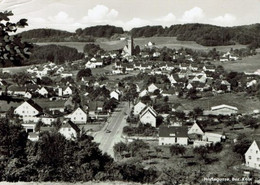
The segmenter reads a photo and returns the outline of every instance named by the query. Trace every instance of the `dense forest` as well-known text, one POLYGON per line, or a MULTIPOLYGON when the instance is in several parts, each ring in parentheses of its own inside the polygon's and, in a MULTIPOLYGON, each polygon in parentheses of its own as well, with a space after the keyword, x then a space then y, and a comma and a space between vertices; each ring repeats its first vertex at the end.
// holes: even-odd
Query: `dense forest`
POLYGON ((133 37, 147 37, 158 36, 177 37, 178 40, 185 41, 194 41, 202 45, 206 46, 210 46, 229 45, 237 43, 242 44, 247 44, 255 48, 260 46, 260 24, 248 25, 244 26, 228 27, 223 27, 205 24, 200 24, 196 23, 198 24, 193 24, 175 25, 168 27, 163 28, 162 26, 149 26, 134 28, 130 31, 133 37))
POLYGON ((48 45, 42 46, 34 45, 34 47, 31 55, 29 60, 25 61, 25 64, 29 63, 30 64, 37 64, 49 61, 53 62, 57 64, 61 64, 67 61, 69 62, 77 60, 84 58, 84 54, 77 51, 77 49, 68 47, 66 46, 52 45, 48 45))
POLYGON ((22 36, 23 40, 35 42, 93 42, 95 41, 94 37, 104 37, 109 38, 115 34, 123 34, 124 32, 123 28, 107 25, 100 25, 98 26, 88 27, 84 29, 79 28, 74 33, 60 30, 50 29, 43 29, 45 28, 31 30, 22 32, 17 35, 22 36))
POLYGON ((123 28, 119 27, 117 27, 109 25, 97 25, 99 26, 88 27, 84 29, 79 28, 79 29, 76 30, 76 34, 82 36, 82 35, 87 36, 100 37, 104 37, 109 38, 115 34, 123 34, 124 32, 123 28))

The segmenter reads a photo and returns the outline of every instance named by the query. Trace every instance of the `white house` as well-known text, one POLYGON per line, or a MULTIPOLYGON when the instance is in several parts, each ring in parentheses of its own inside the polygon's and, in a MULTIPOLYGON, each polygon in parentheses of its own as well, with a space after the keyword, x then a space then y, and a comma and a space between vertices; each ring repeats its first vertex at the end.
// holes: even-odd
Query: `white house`
POLYGON ((143 90, 139 93, 139 97, 143 97, 147 95, 149 92, 145 89, 143 90))
POLYGON ((43 112, 43 109, 37 104, 32 100, 30 99, 23 103, 14 110, 14 114, 18 115, 22 118, 24 122, 28 122, 31 121, 36 122, 39 120, 35 117, 39 114, 43 112))
POLYGON ((120 94, 121 94, 119 90, 115 90, 110 93, 110 98, 115 98, 117 100, 121 99, 120 98, 120 94))
POLYGON ((71 121, 67 121, 67 123, 61 126, 60 130, 59 128, 59 133, 63 135, 66 139, 70 140, 74 140, 78 135, 80 132, 80 130, 78 126, 71 121))
POLYGON ((64 95, 72 95, 73 93, 73 92, 72 88, 68 86, 68 87, 65 88, 62 93, 64 95))
POLYGON ((153 83, 149 85, 148 88, 148 92, 152 93, 159 88, 153 83))
POLYGON ((204 141, 212 142, 214 144, 220 142, 222 142, 225 138, 225 136, 221 134, 206 132, 205 132, 202 138, 203 142, 204 141))
POLYGON ((139 102, 135 105, 133 109, 133 113, 135 116, 140 114, 140 112, 147 106, 145 104, 140 101, 141 102, 139 102))
POLYGON ((78 124, 86 124, 87 120, 87 113, 80 108, 79 107, 70 114, 66 116, 65 117, 65 118, 69 118, 73 123, 78 124))
POLYGON ((47 96, 48 95, 48 91, 45 87, 41 87, 38 91, 39 94, 43 96, 47 96))
POLYGON ((30 92, 26 92, 24 96, 24 97, 29 99, 32 98, 32 94, 30 92))
POLYGON ((156 127, 156 119, 158 115, 156 111, 153 108, 149 106, 149 107, 144 108, 140 113, 139 115, 140 121, 143 124, 149 124, 154 127, 156 127))
POLYGON ((221 105, 211 107, 211 114, 216 115, 226 115, 237 114, 238 112, 238 108, 236 107, 231 106, 223 104, 221 105))
POLYGON ((260 169, 260 150, 259 145, 260 147, 260 141, 254 140, 250 147, 248 149, 246 153, 245 154, 245 163, 246 161, 245 165, 252 168, 259 169, 260 169))
POLYGON ((190 129, 189 128, 188 134, 192 134, 203 135, 204 134, 204 130, 203 129, 199 124, 195 122, 190 129))
POLYGON ((160 126, 159 129, 159 145, 171 145, 175 144, 184 145, 188 145, 188 128, 183 126, 160 126))

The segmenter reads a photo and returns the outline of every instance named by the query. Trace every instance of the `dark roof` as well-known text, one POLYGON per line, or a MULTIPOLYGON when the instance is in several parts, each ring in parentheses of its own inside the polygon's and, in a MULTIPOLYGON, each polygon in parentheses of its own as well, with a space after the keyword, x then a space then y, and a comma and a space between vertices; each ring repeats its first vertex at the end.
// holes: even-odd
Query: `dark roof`
POLYGON ((177 127, 179 126, 160 126, 159 129, 159 137, 188 137, 188 128, 183 126, 177 127))
POLYGON ((61 128, 73 128, 78 134, 80 132, 80 128, 75 124, 71 121, 69 119, 66 123, 61 126, 61 128))
POLYGON ((15 86, 11 86, 7 89, 10 91, 26 91, 26 88, 25 87, 15 86))
POLYGON ((104 102, 102 101, 92 101, 90 102, 89 102, 88 106, 88 110, 93 111, 94 111, 99 107, 103 107, 104 106, 104 102))
POLYGON ((28 103, 33 107, 40 112, 44 112, 43 111, 42 107, 41 107, 31 99, 30 99, 26 101, 28 103))
POLYGON ((147 113, 145 112, 149 112, 155 117, 157 117, 157 112, 150 106, 146 106, 140 113, 140 115, 141 117, 147 113))

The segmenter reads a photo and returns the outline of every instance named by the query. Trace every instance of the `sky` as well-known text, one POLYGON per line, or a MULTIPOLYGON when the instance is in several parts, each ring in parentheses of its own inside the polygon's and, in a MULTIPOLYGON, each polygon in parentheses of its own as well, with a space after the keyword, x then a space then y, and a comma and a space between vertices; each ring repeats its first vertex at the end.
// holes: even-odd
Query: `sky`
POLYGON ((0 12, 7 10, 12 10, 14 14, 11 20, 13 21, 17 21, 22 18, 28 19, 29 26, 25 29, 46 28, 51 28, 65 30, 73 32, 78 28, 83 28, 96 25, 104 25, 108 24, 122 27, 126 30, 129 30, 134 27, 139 27, 149 25, 157 25, 168 26, 176 24, 195 23, 203 23, 224 26, 248 25, 249 24, 260 23, 260 0, 0 0, 0 12))

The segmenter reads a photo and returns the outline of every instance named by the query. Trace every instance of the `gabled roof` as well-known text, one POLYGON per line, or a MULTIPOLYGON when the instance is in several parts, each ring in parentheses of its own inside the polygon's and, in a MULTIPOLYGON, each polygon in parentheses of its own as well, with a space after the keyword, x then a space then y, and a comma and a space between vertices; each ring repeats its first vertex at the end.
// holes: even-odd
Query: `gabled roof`
POLYGON ((69 119, 66 123, 61 126, 61 128, 73 128, 78 134, 80 132, 80 128, 75 124, 71 121, 69 119))
POLYGON ((10 86, 8 89, 8 91, 15 91, 13 92, 18 91, 26 91, 26 88, 25 87, 15 86, 10 86))
POLYGON ((150 106, 146 106, 140 113, 140 118, 144 116, 147 112, 149 112, 155 117, 157 117, 158 113, 150 106))
POLYGON ((188 128, 184 126, 160 126, 159 129, 159 137, 188 137, 188 128))
POLYGON ((223 104, 221 105, 211 107, 211 110, 216 110, 224 108, 226 108, 238 111, 238 108, 236 107, 231 106, 223 104))
POLYGON ((27 100, 26 102, 29 104, 38 111, 40 112, 44 112, 43 111, 42 107, 41 107, 31 99, 27 100))

